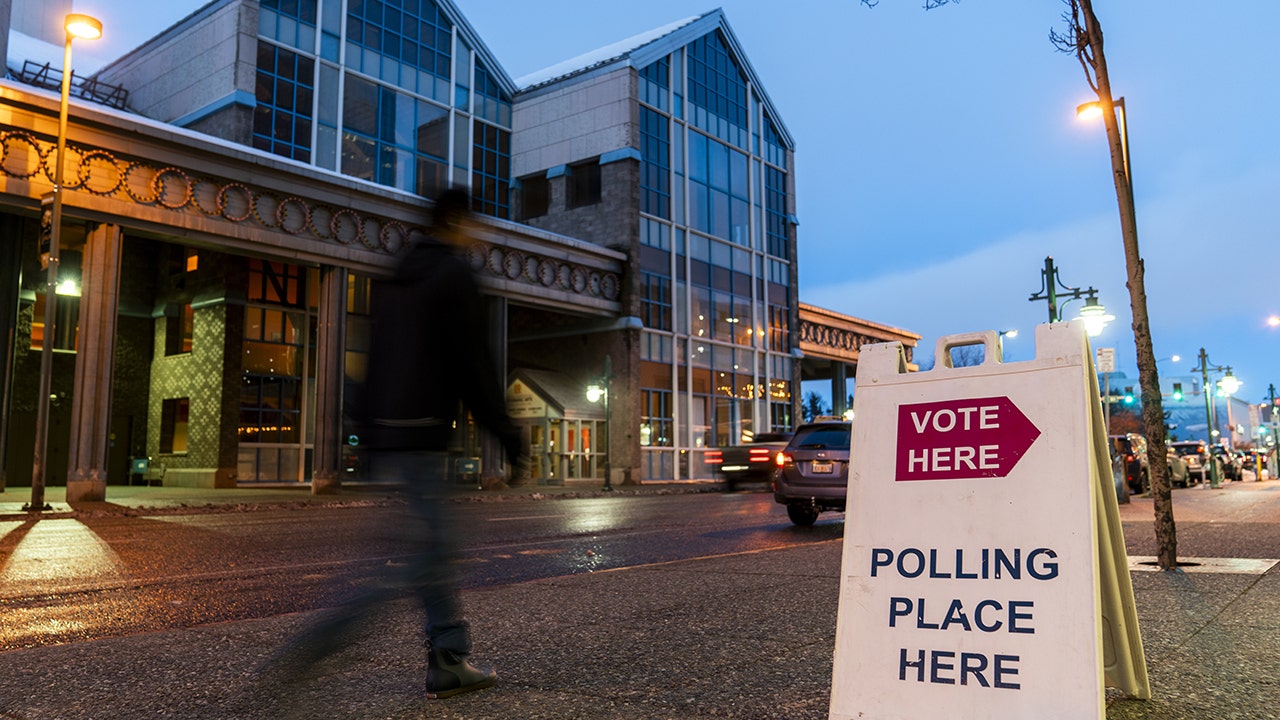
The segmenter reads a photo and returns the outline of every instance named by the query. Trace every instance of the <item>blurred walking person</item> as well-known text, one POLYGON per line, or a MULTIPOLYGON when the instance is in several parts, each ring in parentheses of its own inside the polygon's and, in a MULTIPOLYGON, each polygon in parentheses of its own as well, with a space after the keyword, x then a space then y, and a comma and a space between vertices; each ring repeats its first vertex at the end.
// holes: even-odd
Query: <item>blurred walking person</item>
POLYGON ((306 667, 343 647, 355 623, 365 618, 376 606, 408 589, 422 602, 428 656, 426 686, 427 698, 443 698, 492 686, 498 677, 494 671, 478 669, 469 662, 473 640, 459 598, 458 570, 459 540, 451 498, 457 486, 450 472, 447 453, 461 406, 499 441, 514 473, 525 463, 519 432, 506 413, 504 389, 492 350, 483 299, 463 252, 473 238, 470 199, 466 192, 450 188, 440 195, 431 210, 432 227, 427 238, 409 249, 391 280, 375 283, 372 300, 372 335, 368 377, 355 403, 369 450, 371 478, 400 485, 408 496, 410 512, 395 532, 411 555, 401 576, 336 609, 292 646, 290 658, 306 667))

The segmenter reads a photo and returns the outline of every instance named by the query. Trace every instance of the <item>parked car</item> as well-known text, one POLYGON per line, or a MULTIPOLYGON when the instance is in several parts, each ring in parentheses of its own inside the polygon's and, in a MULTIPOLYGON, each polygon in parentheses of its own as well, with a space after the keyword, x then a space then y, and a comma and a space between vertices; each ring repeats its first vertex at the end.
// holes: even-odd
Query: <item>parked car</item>
POLYGON ((1110 445, 1112 456, 1123 459, 1126 478, 1131 494, 1140 494, 1149 490, 1149 476, 1148 461, 1146 453, 1147 447, 1145 438, 1135 433, 1130 433, 1123 435, 1110 435, 1110 445))
POLYGON ((822 511, 844 512, 846 503, 851 441, 851 423, 843 421, 825 421, 801 425, 784 449, 776 455, 777 470, 773 479, 775 501, 786 506, 789 519, 798 526, 811 526, 822 511))
POLYGON ((1212 445, 1212 451, 1214 455, 1218 460, 1223 473, 1223 479, 1236 481, 1241 480, 1242 476, 1241 470, 1243 466, 1243 460, 1233 451, 1221 445, 1212 445))
POLYGON ((776 469, 775 457, 778 451, 783 449, 792 437, 792 433, 760 433, 755 435, 749 443, 707 451, 704 462, 714 467, 715 472, 724 482, 727 490, 733 490, 738 482, 746 480, 769 481, 776 469))
POLYGON ((1211 458, 1208 447, 1203 441, 1177 441, 1169 444, 1169 448, 1175 451, 1183 460, 1187 466, 1189 477, 1198 482, 1208 482, 1211 478, 1210 471, 1211 463, 1218 464, 1217 458, 1211 458))
POLYGON ((1190 473, 1187 462, 1171 447, 1167 449, 1167 464, 1171 486, 1186 488, 1193 483, 1190 473))

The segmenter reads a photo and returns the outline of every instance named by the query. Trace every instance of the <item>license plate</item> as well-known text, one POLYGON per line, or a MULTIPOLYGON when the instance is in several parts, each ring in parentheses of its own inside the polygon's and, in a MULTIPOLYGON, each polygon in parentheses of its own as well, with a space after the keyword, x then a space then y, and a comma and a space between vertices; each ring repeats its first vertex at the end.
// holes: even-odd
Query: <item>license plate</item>
POLYGON ((813 461, 811 464, 811 471, 816 474, 829 474, 833 472, 833 462, 813 461))

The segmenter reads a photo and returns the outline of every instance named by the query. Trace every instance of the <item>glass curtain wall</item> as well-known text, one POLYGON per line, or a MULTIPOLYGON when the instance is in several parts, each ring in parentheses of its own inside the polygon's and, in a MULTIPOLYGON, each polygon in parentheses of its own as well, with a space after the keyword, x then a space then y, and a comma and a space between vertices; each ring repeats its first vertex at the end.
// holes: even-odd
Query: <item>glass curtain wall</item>
POLYGON ((238 481, 242 483, 265 482, 302 482, 309 477, 314 439, 316 306, 318 295, 318 274, 315 269, 251 258, 245 312, 238 439, 238 481))
POLYGON ((511 100, 494 78, 494 70, 467 44, 457 26, 433 0, 344 0, 330 0, 261 0, 255 109, 251 143, 255 148, 431 198, 450 184, 471 187, 476 211, 502 218, 510 217, 510 150, 511 100))
POLYGON ((773 120, 717 30, 640 70, 642 319, 645 325, 642 348, 640 430, 644 479, 705 476, 709 471, 703 458, 704 449, 740 443, 758 432, 793 429, 789 310, 795 298, 791 287, 787 216, 787 150, 773 120))

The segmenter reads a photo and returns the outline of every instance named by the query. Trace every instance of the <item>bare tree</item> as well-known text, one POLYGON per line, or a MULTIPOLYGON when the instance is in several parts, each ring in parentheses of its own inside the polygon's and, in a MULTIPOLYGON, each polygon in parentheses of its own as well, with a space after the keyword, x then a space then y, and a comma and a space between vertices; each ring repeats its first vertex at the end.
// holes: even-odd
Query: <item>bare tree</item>
POLYGON ((1142 396, 1143 417, 1146 430, 1151 489, 1154 502, 1155 528, 1159 565, 1164 571, 1177 569, 1176 534, 1166 452, 1165 421, 1147 308, 1144 262, 1139 250, 1131 170, 1127 155, 1126 138, 1122 135, 1115 110, 1104 51, 1103 31, 1092 7, 1093 0, 1063 0, 1066 10, 1062 15, 1065 25, 1065 32, 1050 31, 1050 40, 1061 51, 1075 55, 1084 71, 1087 81, 1098 97, 1109 143, 1114 185, 1118 202, 1132 315, 1132 324, 1142 396))
MULTIPOLYGON (((1066 7, 1062 15, 1065 26, 1063 31, 1050 30, 1049 39, 1060 51, 1075 55, 1084 71, 1088 83, 1097 96, 1106 128, 1115 188, 1118 202, 1132 315, 1132 323, 1142 395, 1143 416, 1147 439, 1151 490, 1154 502, 1155 528, 1159 566, 1164 570, 1177 569, 1177 544, 1167 460, 1164 416, 1148 314, 1144 280, 1145 268, 1139 251, 1131 169, 1127 159, 1127 139, 1122 136, 1113 100, 1105 56, 1103 31, 1093 9, 1093 0, 1061 0, 1066 7)), ((931 10, 960 0, 923 0, 924 10, 931 10)), ((860 0, 867 7, 875 7, 879 0, 860 0)))

